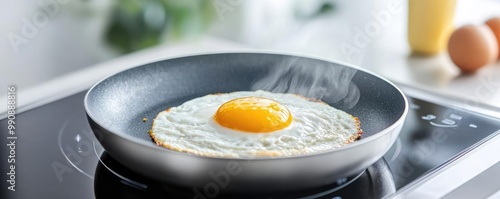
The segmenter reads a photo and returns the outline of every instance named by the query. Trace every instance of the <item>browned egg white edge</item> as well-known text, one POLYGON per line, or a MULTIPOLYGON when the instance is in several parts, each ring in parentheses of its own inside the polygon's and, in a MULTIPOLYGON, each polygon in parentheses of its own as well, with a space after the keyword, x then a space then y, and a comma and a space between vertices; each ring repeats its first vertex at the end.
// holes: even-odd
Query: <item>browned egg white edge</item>
MULTIPOLYGON (((197 151, 192 149, 175 147, 168 144, 157 141, 153 133, 152 128, 154 125, 157 117, 163 112, 169 112, 172 107, 170 107, 163 111, 159 112, 153 121, 150 130, 148 130, 148 133, 152 139, 152 140, 156 145, 161 146, 168 149, 192 154, 200 156, 213 157, 219 157, 234 158, 235 156, 229 154, 225 155, 216 155, 209 153, 205 153, 197 151)), ((297 156, 299 155, 288 156, 279 151, 255 151, 255 157, 290 157, 297 156)), ((349 115, 354 119, 356 124, 357 134, 350 137, 344 144, 349 144, 355 141, 360 139, 363 133, 363 132, 360 126, 360 121, 358 117, 355 117, 347 113, 349 115)), ((293 94, 297 96, 313 102, 322 103, 328 105, 328 104, 319 99, 312 98, 308 98, 304 96, 297 94, 293 94)), ((307 155, 313 153, 302 152, 302 150, 295 150, 301 155, 307 155)), ((221 95, 226 93, 216 93, 214 94, 208 94, 211 95, 221 95)), ((341 148, 343 147, 338 147, 341 148)))

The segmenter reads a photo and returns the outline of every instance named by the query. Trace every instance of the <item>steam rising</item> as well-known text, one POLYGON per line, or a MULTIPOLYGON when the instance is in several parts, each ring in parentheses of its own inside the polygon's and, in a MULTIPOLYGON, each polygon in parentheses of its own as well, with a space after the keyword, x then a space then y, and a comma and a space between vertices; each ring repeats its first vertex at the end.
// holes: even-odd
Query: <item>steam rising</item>
POLYGON ((273 67, 268 75, 252 84, 252 90, 264 90, 279 93, 293 93, 302 95, 309 98, 321 99, 332 103, 341 102, 345 108, 350 109, 356 105, 360 97, 360 93, 359 89, 355 84, 351 82, 352 78, 357 70, 352 68, 339 66, 331 63, 321 62, 296 58, 289 58, 280 63, 276 63, 280 66, 273 67))

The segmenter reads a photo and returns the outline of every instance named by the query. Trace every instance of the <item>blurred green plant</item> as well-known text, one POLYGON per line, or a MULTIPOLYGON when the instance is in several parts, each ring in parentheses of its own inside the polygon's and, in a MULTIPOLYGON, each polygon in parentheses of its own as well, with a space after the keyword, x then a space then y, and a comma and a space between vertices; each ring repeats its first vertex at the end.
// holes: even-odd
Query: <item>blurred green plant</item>
POLYGON ((214 12, 211 1, 202 0, 119 0, 113 10, 105 38, 110 45, 121 53, 127 53, 153 46, 166 41, 177 41, 198 35, 206 30, 214 19, 214 12))

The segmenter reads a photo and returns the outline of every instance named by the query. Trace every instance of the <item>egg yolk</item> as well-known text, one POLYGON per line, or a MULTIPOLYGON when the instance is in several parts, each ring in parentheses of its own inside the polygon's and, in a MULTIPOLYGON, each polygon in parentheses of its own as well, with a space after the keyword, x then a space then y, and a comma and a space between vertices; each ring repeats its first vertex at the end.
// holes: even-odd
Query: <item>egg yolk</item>
POLYGON ((224 127, 247 132, 257 133, 270 132, 283 129, 290 125, 292 121, 292 116, 289 110, 284 106, 275 101, 269 99, 258 97, 242 97, 244 98, 239 98, 228 101, 219 107, 214 116, 215 121, 224 127))

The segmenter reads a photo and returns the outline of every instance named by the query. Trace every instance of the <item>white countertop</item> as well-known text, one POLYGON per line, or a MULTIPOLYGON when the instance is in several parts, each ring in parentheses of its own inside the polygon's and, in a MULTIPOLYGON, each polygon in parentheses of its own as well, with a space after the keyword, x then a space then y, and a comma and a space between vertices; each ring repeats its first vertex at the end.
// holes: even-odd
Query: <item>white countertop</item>
MULTIPOLYGON (((481 70, 477 74, 468 76, 460 76, 457 70, 451 64, 445 54, 431 58, 408 57, 407 53, 401 52, 393 52, 390 56, 379 50, 376 63, 370 67, 364 67, 379 74, 400 85, 406 85, 421 90, 454 99, 454 105, 465 108, 473 108, 478 106, 483 108, 492 110, 488 114, 500 118, 500 64, 490 65, 481 70)), ((30 88, 22 88, 17 90, 17 111, 21 112, 72 94, 86 90, 98 81, 114 73, 139 65, 169 58, 192 54, 234 51, 261 51, 257 49, 247 48, 240 44, 213 37, 206 37, 202 39, 188 43, 182 43, 170 46, 160 46, 141 51, 124 56, 67 74, 30 88)), ((280 51, 286 53, 296 53, 318 57, 317 55, 294 50, 290 51, 280 51)), ((6 106, 0 106, 0 119, 6 116, 6 106)), ((0 96, 0 101, 6 101, 6 95, 0 96)), ((331 59, 329 56, 324 59, 331 59)))
MULTIPOLYGON (((347 13, 337 13, 333 15, 315 19, 306 25, 298 25, 298 32, 286 40, 271 47, 283 50, 313 54, 358 65, 375 72, 397 83, 408 85, 439 94, 460 99, 461 106, 467 107, 474 106, 478 103, 487 104, 494 107, 500 108, 500 61, 488 65, 471 75, 463 75, 451 61, 446 52, 432 57, 421 57, 412 55, 411 51, 407 42, 407 22, 406 1, 395 1, 401 3, 403 10, 400 14, 391 15, 387 26, 381 28, 381 33, 367 38, 367 47, 357 47, 354 41, 359 30, 364 30, 367 25, 376 21, 371 15, 387 8, 388 1, 376 1, 377 3, 368 3, 362 6, 356 3, 356 9, 363 11, 355 13, 363 16, 354 21, 347 13), (344 54, 339 46, 345 44, 355 47, 360 51, 349 55, 344 54)), ((456 27, 466 24, 483 24, 485 20, 494 16, 500 16, 500 1, 484 0, 458 0, 454 23, 456 27)))
MULTIPOLYGON (((47 103, 88 89, 100 80, 108 76, 123 70, 144 64, 178 56, 192 54, 196 54, 205 52, 222 51, 228 51, 245 49, 240 45, 224 40, 212 37, 204 37, 204 38, 186 43, 182 43, 166 46, 159 46, 133 53, 108 61, 91 66, 53 79, 29 88, 17 88, 17 113, 25 111, 47 103)), ((0 106, 0 118, 6 117, 7 106, 0 106)), ((5 92, 0 98, 0 101, 7 101, 5 92)), ((16 82, 11 82, 11 85, 16 85, 16 82)))

